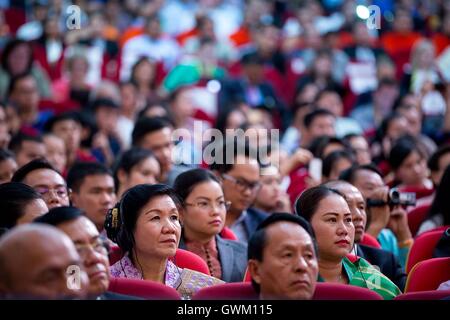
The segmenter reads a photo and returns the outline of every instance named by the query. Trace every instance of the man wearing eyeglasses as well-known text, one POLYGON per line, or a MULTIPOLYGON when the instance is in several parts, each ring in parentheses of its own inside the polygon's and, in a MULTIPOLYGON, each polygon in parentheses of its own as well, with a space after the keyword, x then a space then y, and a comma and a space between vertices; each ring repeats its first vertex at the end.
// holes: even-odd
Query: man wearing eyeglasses
POLYGON ((88 296, 90 299, 103 300, 113 300, 134 299, 136 298, 109 292, 107 292, 110 280, 109 269, 108 251, 105 242, 101 237, 94 223, 86 217, 80 209, 73 207, 61 207, 52 209, 46 214, 33 221, 52 225, 65 233, 72 240, 85 268, 89 278, 89 283, 88 296))
POLYGON ((38 192, 46 203, 49 209, 62 206, 69 206, 69 192, 65 180, 57 170, 48 162, 42 159, 34 159, 16 171, 12 178, 12 182, 21 182, 30 186, 38 192))
POLYGON ((223 154, 223 161, 217 161, 211 164, 210 168, 222 181, 222 186, 226 200, 231 202, 230 208, 228 209, 226 219, 226 226, 230 228, 235 233, 239 240, 246 243, 259 224, 268 216, 268 214, 252 207, 258 192, 261 186, 260 177, 260 165, 256 157, 257 152, 247 144, 237 143, 233 141, 225 143, 220 153, 216 159, 219 160, 223 154), (226 153, 233 152, 234 157, 232 163, 226 163, 227 158, 226 153))

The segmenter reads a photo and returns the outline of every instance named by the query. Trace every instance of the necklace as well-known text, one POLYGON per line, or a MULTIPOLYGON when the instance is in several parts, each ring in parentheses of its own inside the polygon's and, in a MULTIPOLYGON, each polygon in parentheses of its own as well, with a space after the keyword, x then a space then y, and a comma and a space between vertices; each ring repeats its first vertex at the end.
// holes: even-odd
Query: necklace
POLYGON ((211 257, 209 253, 209 250, 205 247, 203 247, 203 248, 205 252, 207 261, 206 260, 211 276, 215 277, 214 276, 214 272, 212 264, 211 257))

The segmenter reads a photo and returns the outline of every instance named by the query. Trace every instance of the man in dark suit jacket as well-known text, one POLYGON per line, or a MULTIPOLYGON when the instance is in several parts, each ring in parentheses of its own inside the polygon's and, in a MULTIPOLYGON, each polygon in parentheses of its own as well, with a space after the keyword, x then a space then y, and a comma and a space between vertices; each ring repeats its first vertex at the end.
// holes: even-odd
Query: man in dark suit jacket
MULTIPOLYGON (((226 282, 242 282, 244 279, 247 263, 247 246, 239 241, 236 241, 224 239, 217 235, 215 238, 221 267, 222 271, 222 275, 221 279, 226 282)), ((187 250, 185 240, 183 234, 180 240, 179 247, 181 249, 187 250)))
POLYGON ((226 224, 236 235, 240 241, 246 243, 260 222, 266 218, 268 214, 251 207, 261 186, 260 177, 260 164, 258 158, 258 152, 244 141, 239 141, 239 136, 236 142, 235 139, 228 139, 216 153, 214 162, 210 165, 210 169, 223 181, 222 186, 224 194, 226 200, 231 202, 231 205, 227 212, 226 220, 226 224), (233 158, 229 157, 232 151, 233 158))
POLYGON ((96 300, 115 300, 136 299, 138 298, 106 291, 109 287, 110 278, 108 254, 105 243, 94 224, 84 215, 82 211, 74 207, 57 207, 52 209, 46 214, 36 219, 35 222, 49 224, 54 226, 67 234, 74 243, 77 250, 80 256, 89 279, 89 283, 88 298, 96 300))

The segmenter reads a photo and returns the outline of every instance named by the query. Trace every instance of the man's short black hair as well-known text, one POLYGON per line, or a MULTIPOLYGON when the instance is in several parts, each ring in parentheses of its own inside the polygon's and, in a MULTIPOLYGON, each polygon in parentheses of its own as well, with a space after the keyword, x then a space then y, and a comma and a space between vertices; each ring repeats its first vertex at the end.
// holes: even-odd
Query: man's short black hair
POLYGON ((53 131, 53 127, 59 122, 70 120, 77 122, 80 126, 82 125, 82 121, 78 112, 74 111, 68 111, 52 117, 45 123, 43 132, 51 132, 53 131))
MULTIPOLYGON (((266 233, 266 229, 270 226, 280 222, 291 222, 300 225, 311 237, 316 255, 317 256, 318 251, 317 244, 315 240, 315 236, 312 228, 309 222, 308 222, 302 217, 294 214, 286 213, 273 213, 260 223, 255 231, 250 238, 248 242, 247 253, 248 260, 253 259, 259 261, 263 261, 263 253, 268 241, 266 233)), ((256 292, 260 293, 260 286, 252 278, 252 285, 256 292)))
POLYGON ((439 168, 439 164, 440 158, 448 153, 450 153, 450 145, 448 144, 443 146, 442 146, 432 154, 428 161, 428 168, 433 172, 439 171, 442 168, 439 168))
POLYGON ((214 170, 221 174, 226 173, 232 170, 234 166, 236 157, 239 156, 244 156, 248 158, 257 160, 259 165, 261 165, 258 156, 258 150, 250 146, 249 141, 239 141, 234 138, 232 139, 226 139, 219 148, 215 149, 219 152, 213 156, 215 156, 215 161, 210 164, 209 169, 214 170), (231 155, 232 157, 230 160, 227 155, 231 155))
POLYGON ((56 207, 49 210, 49 212, 35 219, 34 222, 48 224, 53 226, 57 226, 63 223, 67 222, 72 221, 82 216, 84 216, 83 211, 75 207, 64 206, 60 207, 56 207))
POLYGON ((367 170, 375 173, 382 177, 382 173, 380 171, 375 165, 371 164, 366 164, 362 165, 354 165, 351 167, 345 170, 340 174, 339 179, 348 182, 352 184, 354 184, 354 183, 356 179, 357 172, 363 170, 367 170))
POLYGON ((8 159, 15 159, 15 155, 10 150, 6 149, 0 148, 0 162, 4 161, 8 159))
POLYGON ((164 117, 143 117, 138 119, 136 123, 132 132, 132 146, 138 146, 144 137, 146 135, 153 132, 161 130, 165 128, 172 128, 172 126, 168 119, 164 117))
POLYGON ((323 116, 330 116, 334 118, 335 118, 335 116, 331 111, 324 109, 319 109, 316 109, 307 114, 304 119, 304 126, 307 128, 309 128, 316 118, 323 116))
POLYGON ((32 135, 21 132, 19 132, 11 138, 8 148, 16 154, 20 151, 24 142, 29 141, 39 143, 43 143, 42 137, 39 135, 32 135))
POLYGON ((67 175, 67 180, 66 178, 68 188, 75 192, 78 192, 86 177, 96 175, 108 175, 113 177, 112 172, 104 165, 100 163, 96 162, 78 162, 73 165, 70 169, 67 175))
POLYGON ((43 159, 34 159, 23 166, 16 171, 12 177, 11 181, 14 182, 23 182, 28 174, 36 170, 43 169, 48 169, 56 172, 60 174, 47 160, 43 159))
POLYGON ((120 106, 111 99, 105 98, 99 98, 95 100, 94 100, 91 107, 93 112, 95 112, 100 108, 105 108, 113 110, 118 110, 120 106))
POLYGON ((9 84, 7 94, 8 98, 11 95, 17 85, 17 83, 25 78, 31 77, 35 81, 36 81, 33 76, 30 72, 25 72, 23 73, 22 73, 12 77, 9 84))
POLYGON ((322 171, 323 176, 329 178, 334 167, 338 161, 342 159, 346 159, 352 163, 353 165, 355 162, 354 154, 347 150, 336 150, 327 155, 323 160, 323 164, 322 171))

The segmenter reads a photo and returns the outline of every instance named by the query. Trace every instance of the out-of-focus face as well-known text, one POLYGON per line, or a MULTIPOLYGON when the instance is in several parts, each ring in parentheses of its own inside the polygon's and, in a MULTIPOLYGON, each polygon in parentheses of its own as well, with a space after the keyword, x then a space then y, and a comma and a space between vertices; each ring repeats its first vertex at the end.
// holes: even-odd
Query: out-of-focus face
POLYGON ((364 137, 360 136, 356 136, 349 140, 352 149, 354 152, 356 156, 356 162, 360 165, 370 164, 372 161, 369 146, 367 141, 364 137))
POLYGON ((330 57, 325 55, 321 56, 317 57, 314 63, 314 69, 316 73, 317 74, 323 76, 329 76, 332 70, 332 62, 330 57))
POLYGON ((311 225, 315 233, 319 251, 319 260, 340 260, 348 254, 352 248, 354 240, 355 228, 352 221, 352 214, 345 199, 338 195, 329 195, 321 200, 316 210, 311 219, 311 225))
POLYGON ((402 33, 406 33, 412 31, 413 25, 412 19, 411 19, 410 15, 406 12, 398 12, 395 17, 393 26, 395 31, 402 33))
POLYGON ((173 165, 172 160, 172 154, 174 146, 172 139, 172 129, 169 127, 165 127, 160 130, 149 133, 145 135, 139 144, 139 147, 150 150, 154 153, 159 162, 161 166, 161 174, 164 176, 169 172, 173 165))
POLYGON ((344 171, 350 168, 353 164, 349 159, 345 158, 341 158, 334 163, 330 173, 330 175, 328 178, 328 180, 335 180, 339 179, 340 174, 344 171))
POLYGON ((96 120, 96 122, 100 131, 107 133, 112 132, 117 127, 117 123, 119 115, 119 113, 118 109, 114 109, 106 107, 99 107, 96 112, 95 114, 96 120))
POLYGON ((179 219, 179 212, 177 207, 173 200, 167 195, 153 197, 139 212, 134 232, 135 245, 133 249, 138 259, 144 257, 149 258, 154 257, 161 259, 172 257, 176 254, 181 234, 181 227, 179 219))
POLYGON ((83 263, 89 278, 89 295, 95 297, 107 291, 109 284, 109 263, 107 251, 96 227, 88 218, 83 216, 74 220, 65 222, 58 225, 57 228, 67 234, 72 241, 73 241, 83 263))
POLYGON ((20 254, 10 258, 8 265, 9 287, 5 290, 13 296, 21 298, 50 299, 85 298, 86 290, 88 283, 88 279, 79 256, 72 242, 66 237, 46 237, 44 238, 40 235, 30 235, 28 243, 22 243, 16 248, 21 250, 20 254), (75 271, 78 270, 79 290, 70 288, 67 284, 72 283, 68 276, 70 268, 75 271))
POLYGON ((311 124, 308 130, 311 138, 311 141, 318 137, 323 136, 335 136, 335 119, 333 116, 329 115, 323 115, 325 116, 320 116, 315 118, 313 122, 311 124))
POLYGON ((40 199, 36 199, 31 201, 24 207, 24 209, 23 216, 17 220, 16 225, 22 225, 20 224, 30 223, 35 219, 47 213, 48 212, 48 208, 44 200, 40 199))
POLYGON ((36 81, 33 76, 27 76, 17 81, 13 90, 10 95, 10 99, 15 103, 20 111, 26 111, 28 112, 32 110, 37 110, 40 99, 40 95, 38 89, 36 81))
POLYGON ((274 166, 271 166, 267 168, 261 169, 261 179, 260 177, 261 187, 256 198, 255 203, 258 207, 266 209, 265 211, 268 212, 274 211, 272 209, 279 207, 281 201, 282 191, 280 185, 281 181, 281 177, 278 168, 274 166))
POLYGON ((137 164, 133 167, 128 175, 127 174, 125 185, 127 185, 127 189, 135 186, 139 184, 153 184, 157 183, 160 175, 160 166, 157 160, 152 157, 148 157, 137 164))
POLYGON ((148 60, 144 60, 139 64, 135 70, 134 76, 137 83, 142 84, 146 84, 151 85, 154 80, 156 73, 156 65, 148 60))
POLYGON ((260 178, 259 165, 256 159, 252 159, 239 155, 236 158, 232 169, 225 174, 222 175, 223 181, 223 189, 226 200, 231 202, 230 212, 240 213, 251 206, 255 199, 260 186, 260 178))
MULTIPOLYGON (((439 170, 437 171, 431 171, 431 178, 436 186, 439 186, 441 180, 446 168, 450 165, 450 152, 448 152, 441 156, 438 162, 438 166, 439 170)), ((0 163, 0 167, 1 169, 1 165, 0 163)))
POLYGON ((427 168, 426 167, 426 161, 417 151, 413 151, 405 158, 403 162, 400 166, 395 172, 396 177, 400 180, 403 184, 411 186, 422 186, 423 181, 426 177, 427 168))
POLYGON ((49 209, 56 207, 65 206, 70 206, 68 191, 65 181, 61 175, 53 170, 47 169, 39 169, 31 172, 27 174, 23 182, 31 187, 41 194, 49 209))
POLYGON ((374 172, 369 170, 358 170, 355 177, 353 184, 362 194, 365 199, 371 198, 372 195, 376 190, 385 186, 385 184, 381 176, 374 172))
POLYGON ((121 106, 122 110, 134 112, 137 106, 137 92, 136 88, 132 85, 130 84, 126 84, 128 85, 123 85, 120 90, 121 94, 121 100, 122 104, 121 106))
POLYGON ((0 162, 0 184, 5 183, 10 181, 15 172, 18 168, 16 161, 12 158, 8 158, 0 162))
POLYGON ((16 157, 17 165, 20 167, 35 159, 44 158, 46 154, 45 155, 46 151, 45 146, 42 142, 27 140, 22 142, 20 150, 16 153, 16 157))
POLYGON ((334 92, 327 92, 322 95, 320 99, 316 103, 319 108, 328 110, 333 113, 336 117, 342 116, 343 110, 343 106, 342 101, 338 94, 334 92))
POLYGON ((66 147, 64 141, 60 138, 56 136, 52 135, 48 135, 43 138, 44 143, 46 148, 46 158, 52 165, 57 170, 62 173, 65 171, 67 162, 66 151, 66 147))
POLYGON ((71 153, 75 152, 79 149, 81 140, 81 134, 82 130, 81 126, 78 122, 68 119, 70 120, 65 120, 55 123, 52 130, 54 134, 64 140, 67 152, 71 151, 71 153))
POLYGON ((102 230, 103 228, 106 215, 109 209, 113 207, 116 201, 114 182, 113 178, 109 175, 89 175, 91 176, 86 176, 78 190, 73 190, 71 196, 72 204, 86 213, 86 215, 96 226, 98 230, 102 230))
POLYGON ((194 106, 193 102, 192 93, 190 90, 182 90, 177 96, 172 106, 173 113, 175 114, 175 117, 184 120, 189 117, 193 116, 194 112, 194 106))
POLYGON ((30 48, 27 44, 22 44, 15 47, 8 57, 7 63, 9 67, 10 71, 12 75, 17 75, 25 72, 28 66, 29 61, 30 57, 30 48))
POLYGON ((245 123, 247 119, 245 115, 242 111, 236 110, 232 112, 231 112, 228 117, 225 130, 226 129, 236 129, 240 127, 241 125, 245 123))
POLYGON ((412 108, 410 108, 406 110, 404 109, 400 109, 399 112, 404 116, 407 121, 407 127, 408 133, 414 136, 418 136, 421 132, 422 124, 422 117, 418 109, 412 108))
POLYGON ((221 232, 225 224, 225 220, 227 208, 227 204, 220 184, 214 181, 206 181, 195 186, 185 200, 185 206, 181 215, 186 237, 189 240, 194 240, 198 241, 209 240, 217 234, 221 232))
POLYGON ((387 137, 388 137, 393 141, 408 133, 408 123, 406 119, 407 118, 402 117, 392 120, 388 128, 387 133, 387 137))
POLYGON ((263 254, 262 261, 253 260, 249 260, 249 269, 252 279, 260 285, 260 297, 263 299, 281 299, 304 300, 312 299, 316 284, 318 273, 318 264, 314 249, 314 245, 310 236, 301 226, 291 222, 281 221, 266 228, 266 236, 267 242, 263 250, 263 254))

